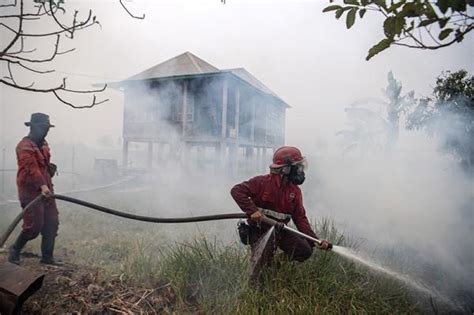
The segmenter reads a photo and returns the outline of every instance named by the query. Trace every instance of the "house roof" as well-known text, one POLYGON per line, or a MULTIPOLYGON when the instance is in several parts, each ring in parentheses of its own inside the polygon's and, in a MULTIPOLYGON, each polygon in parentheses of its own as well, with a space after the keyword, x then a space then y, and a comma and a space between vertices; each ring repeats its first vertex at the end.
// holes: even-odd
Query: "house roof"
POLYGON ((189 52, 186 52, 182 54, 161 63, 129 78, 126 80, 141 80, 152 79, 176 76, 215 73, 220 71, 217 68, 189 52))
POLYGON ((223 72, 229 72, 233 74, 242 80, 264 93, 272 96, 278 99, 287 105, 285 101, 284 101, 276 94, 272 91, 260 81, 244 68, 236 68, 234 69, 229 69, 220 71, 223 72))
POLYGON ((189 51, 161 63, 124 80, 125 81, 133 81, 168 78, 186 76, 196 76, 208 74, 230 73, 242 80, 263 93, 271 96, 279 100, 289 107, 289 105, 249 72, 243 68, 228 69, 222 70, 215 67, 191 53, 189 51))

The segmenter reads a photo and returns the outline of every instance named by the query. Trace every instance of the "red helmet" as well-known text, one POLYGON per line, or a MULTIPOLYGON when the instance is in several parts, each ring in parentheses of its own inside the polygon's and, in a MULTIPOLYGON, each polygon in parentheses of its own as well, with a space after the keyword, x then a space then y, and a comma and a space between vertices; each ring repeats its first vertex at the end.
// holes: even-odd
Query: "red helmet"
POLYGON ((302 156, 301 152, 298 148, 290 146, 284 146, 277 149, 274 154, 273 159, 273 163, 269 166, 272 168, 280 168, 288 165, 292 165, 305 162, 305 158, 302 156))

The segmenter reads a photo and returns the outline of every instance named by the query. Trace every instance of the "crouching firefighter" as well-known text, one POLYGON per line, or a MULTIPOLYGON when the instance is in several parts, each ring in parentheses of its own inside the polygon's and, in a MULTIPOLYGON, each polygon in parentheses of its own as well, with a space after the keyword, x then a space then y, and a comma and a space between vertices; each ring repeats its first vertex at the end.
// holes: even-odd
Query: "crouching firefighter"
POLYGON ((18 143, 16 150, 18 166, 17 183, 19 198, 22 209, 39 195, 45 196, 24 213, 22 230, 15 242, 10 249, 8 260, 12 263, 19 264, 20 260, 20 254, 22 249, 28 241, 36 238, 41 233, 42 237, 41 244, 42 257, 40 262, 46 264, 61 264, 53 257, 54 246, 59 224, 57 207, 54 199, 50 197, 53 192, 52 178, 56 171, 56 165, 50 162, 50 150, 45 138, 50 128, 55 126, 50 124, 49 116, 42 113, 33 113, 29 122, 24 122, 30 129, 30 133, 18 143))
MULTIPOLYGON (((279 247, 290 259, 302 262, 309 258, 312 254, 315 243, 283 229, 271 234, 266 245, 259 243, 260 239, 264 236, 271 227, 261 219, 265 216, 283 224, 287 224, 291 218, 299 231, 312 237, 317 238, 308 221, 303 203, 301 190, 298 186, 304 182, 305 176, 306 161, 297 147, 283 146, 275 151, 269 174, 257 176, 234 186, 231 190, 231 194, 238 205, 248 216, 248 224, 240 223, 239 228, 239 233, 244 244, 250 244, 252 255, 252 264, 251 279, 258 281, 262 267, 271 264, 275 252, 279 247)), ((324 239, 318 247, 327 251, 331 245, 324 239)))

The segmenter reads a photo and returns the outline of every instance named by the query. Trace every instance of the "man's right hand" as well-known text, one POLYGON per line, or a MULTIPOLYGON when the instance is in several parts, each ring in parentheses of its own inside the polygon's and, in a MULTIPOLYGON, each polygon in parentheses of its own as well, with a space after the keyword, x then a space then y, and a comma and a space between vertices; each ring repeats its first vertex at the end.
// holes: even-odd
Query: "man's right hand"
POLYGON ((39 188, 41 188, 41 193, 44 197, 49 198, 51 197, 51 192, 47 185, 43 185, 39 188))
POLYGON ((259 223, 261 220, 263 216, 263 215, 258 209, 257 211, 252 214, 251 213, 250 219, 255 222, 259 223))

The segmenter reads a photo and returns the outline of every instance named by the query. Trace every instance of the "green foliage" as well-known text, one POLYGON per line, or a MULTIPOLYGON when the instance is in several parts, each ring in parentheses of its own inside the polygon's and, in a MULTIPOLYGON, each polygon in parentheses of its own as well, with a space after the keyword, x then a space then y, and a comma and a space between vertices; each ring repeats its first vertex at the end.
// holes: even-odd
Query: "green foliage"
POLYGON ((474 134, 474 76, 463 70, 455 72, 448 71, 443 73, 437 78, 435 87, 433 91, 434 98, 429 98, 421 99, 416 107, 408 116, 407 125, 407 129, 426 129, 441 140, 443 149, 459 158, 463 167, 470 172, 474 171, 474 134))
MULTIPOLYGON (((396 1, 390 0, 344 0, 342 5, 333 4, 323 9, 323 12, 335 11, 335 16, 338 20, 346 11, 346 28, 350 28, 354 25, 358 12, 361 20, 368 10, 379 13, 384 17, 383 28, 385 38, 371 48, 367 56, 367 60, 393 45, 398 45, 412 48, 433 49, 438 49, 463 40, 466 34, 474 29, 474 17, 468 14, 468 0, 440 0, 434 2, 427 0, 415 0, 411 1, 403 0, 396 1)), ((470 1, 469 6, 474 6, 474 2, 470 1)))
POLYGON ((436 85, 434 89, 434 93, 437 99, 442 102, 453 101, 459 104, 459 99, 465 99, 462 102, 462 106, 466 106, 471 109, 474 109, 474 101, 473 103, 474 95, 474 76, 470 76, 466 70, 459 70, 461 71, 453 72, 447 71, 437 78, 436 85))

